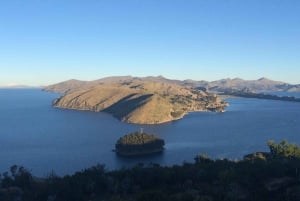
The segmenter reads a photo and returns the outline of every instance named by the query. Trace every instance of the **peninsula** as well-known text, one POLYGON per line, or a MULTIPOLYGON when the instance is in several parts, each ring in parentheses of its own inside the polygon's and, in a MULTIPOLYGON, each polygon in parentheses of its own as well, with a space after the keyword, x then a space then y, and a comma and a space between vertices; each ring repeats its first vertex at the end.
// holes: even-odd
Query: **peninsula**
POLYGON ((300 102, 300 98, 298 98, 291 96, 279 96, 270 94, 258 93, 255 92, 248 88, 245 88, 241 90, 226 90, 223 92, 219 94, 222 95, 227 95, 239 97, 250 98, 264 99, 273 100, 287 101, 296 102, 300 102))
POLYGON ((228 104, 220 99, 216 94, 210 93, 200 89, 196 89, 188 86, 183 86, 169 80, 158 77, 149 77, 143 78, 126 76, 124 77, 112 77, 88 82, 72 80, 47 87, 45 90, 50 91, 61 92, 65 94, 53 102, 54 107, 70 109, 95 111, 96 112, 103 111, 111 114, 118 119, 129 123, 144 124, 157 124, 176 120, 181 118, 189 112, 204 111, 223 112, 228 104))
POLYGON ((117 142, 115 146, 115 151, 118 155, 123 156, 136 156, 153 154, 162 152, 164 149, 164 140, 161 139, 154 135, 150 135, 146 133, 142 132, 144 133, 134 132, 136 133, 131 133, 120 138, 117 142))

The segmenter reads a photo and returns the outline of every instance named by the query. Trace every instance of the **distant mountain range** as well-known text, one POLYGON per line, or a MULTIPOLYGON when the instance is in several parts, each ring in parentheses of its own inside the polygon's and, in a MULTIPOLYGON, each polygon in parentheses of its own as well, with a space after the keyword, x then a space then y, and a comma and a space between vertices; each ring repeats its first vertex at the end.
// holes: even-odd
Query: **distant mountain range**
POLYGON ((170 121, 182 118, 185 114, 195 111, 213 111, 222 112, 227 105, 214 93, 221 92, 224 94, 241 94, 245 97, 256 97, 265 98, 257 95, 259 92, 272 91, 287 91, 300 92, 300 85, 294 85, 282 82, 270 80, 266 78, 262 78, 257 80, 243 80, 238 78, 232 79, 224 79, 212 82, 204 81, 185 80, 181 81, 168 79, 161 76, 155 77, 152 76, 144 77, 118 76, 116 77, 108 77, 92 81, 70 80, 45 87, 44 90, 47 91, 62 93, 62 97, 54 101, 53 106, 61 108, 96 111, 102 111, 110 113, 117 118, 130 123, 147 124, 156 124, 170 121))
POLYGON ((278 81, 274 81, 266 78, 261 78, 257 80, 245 80, 237 78, 233 79, 224 79, 216 81, 203 83, 196 82, 196 84, 198 84, 202 87, 204 87, 209 90, 217 91, 221 92, 229 90, 242 90, 245 88, 247 88, 251 90, 256 92, 269 91, 288 91, 292 92, 300 91, 300 85, 294 85, 278 81))
POLYGON ((147 81, 164 83, 175 84, 182 86, 200 89, 208 91, 221 92, 232 90, 242 90, 247 88, 254 92, 273 91, 299 92, 300 92, 300 84, 295 85, 286 83, 285 82, 275 81, 265 78, 261 78, 257 80, 244 80, 239 78, 231 79, 223 79, 211 82, 207 81, 183 80, 184 81, 168 79, 164 77, 160 76, 155 77, 153 76, 145 77, 119 76, 114 77, 108 77, 97 80, 91 81, 82 81, 73 79, 46 87, 43 89, 50 91, 61 93, 68 93, 80 88, 88 88, 96 84, 103 83, 113 83, 117 81, 134 80, 143 80, 147 81))
POLYGON ((0 84, 0 88, 4 89, 2 88, 13 89, 19 89, 34 88, 42 88, 40 87, 33 86, 23 85, 3 85, 1 86, 0 84))

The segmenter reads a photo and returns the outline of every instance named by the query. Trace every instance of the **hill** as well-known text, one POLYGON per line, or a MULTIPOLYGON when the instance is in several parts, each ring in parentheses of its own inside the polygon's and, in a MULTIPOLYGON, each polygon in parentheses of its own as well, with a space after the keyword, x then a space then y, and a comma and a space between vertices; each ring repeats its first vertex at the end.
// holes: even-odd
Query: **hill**
POLYGON ((181 81, 177 80, 172 80, 165 78, 162 76, 156 76, 158 77, 153 76, 143 77, 121 76, 113 76, 109 77, 106 77, 99 79, 91 81, 82 81, 74 79, 69 80, 58 83, 44 87, 43 91, 48 91, 53 92, 60 93, 64 94, 72 92, 78 89, 86 89, 94 86, 95 85, 102 84, 106 84, 121 83, 125 81, 131 81, 129 80, 138 81, 159 82, 164 83, 177 84, 182 85, 181 81))
POLYGON ((182 118, 187 113, 195 111, 212 111, 223 112, 227 104, 214 94, 176 84, 176 81, 164 81, 165 78, 153 77, 140 78, 127 76, 125 77, 111 77, 89 82, 75 81, 73 80, 47 87, 45 90, 47 90, 65 93, 65 95, 54 101, 53 106, 61 108, 96 111, 102 111, 110 113, 117 118, 130 123, 145 124, 155 124, 162 123, 182 118))
POLYGON ((195 87, 199 87, 204 88, 210 91, 214 91, 221 92, 235 90, 241 90, 245 88, 247 88, 255 92, 270 91, 300 91, 300 86, 298 85, 294 85, 278 81, 274 81, 266 78, 261 78, 257 80, 245 80, 238 78, 231 79, 227 78, 228 79, 223 79, 215 81, 209 82, 205 81, 201 81, 185 80, 183 84, 195 87))
POLYGON ((71 80, 48 86, 43 89, 47 91, 52 91, 62 93, 67 93, 75 90, 79 88, 87 88, 100 83, 111 83, 120 82, 126 80, 141 80, 153 82, 158 82, 162 83, 175 84, 186 87, 194 88, 203 89, 210 91, 222 92, 230 90, 241 90, 247 88, 255 92, 272 91, 300 92, 300 84, 296 85, 278 81, 274 81, 267 78, 261 78, 257 80, 245 80, 238 78, 230 79, 228 78, 209 82, 204 80, 200 81, 192 80, 191 79, 180 81, 182 80, 173 80, 165 78, 162 76, 150 76, 141 78, 128 76, 117 76, 113 77, 108 77, 92 81, 87 81, 71 80))
POLYGON ((78 88, 82 87, 87 84, 87 82, 74 79, 70 79, 72 80, 69 80, 62 82, 56 84, 50 85, 44 88, 43 90, 57 93, 61 93, 64 94, 72 91, 77 89, 78 88))

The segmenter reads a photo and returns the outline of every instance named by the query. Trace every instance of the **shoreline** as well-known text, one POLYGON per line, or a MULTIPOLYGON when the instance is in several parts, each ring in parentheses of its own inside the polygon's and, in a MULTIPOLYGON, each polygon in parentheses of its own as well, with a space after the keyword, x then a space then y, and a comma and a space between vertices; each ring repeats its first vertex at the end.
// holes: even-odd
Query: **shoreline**
POLYGON ((146 156, 162 153, 165 149, 166 148, 163 148, 154 150, 149 151, 135 152, 121 152, 116 150, 112 150, 119 156, 124 157, 133 157, 146 156))

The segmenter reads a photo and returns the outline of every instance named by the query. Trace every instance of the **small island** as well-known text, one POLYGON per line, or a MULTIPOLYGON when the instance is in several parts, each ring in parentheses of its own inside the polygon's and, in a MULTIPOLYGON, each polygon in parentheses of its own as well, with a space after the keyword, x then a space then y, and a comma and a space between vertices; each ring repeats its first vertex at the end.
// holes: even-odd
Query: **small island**
POLYGON ((153 154, 162 152, 164 149, 164 140, 157 137, 158 136, 148 134, 143 132, 135 132, 126 135, 118 139, 118 140, 115 146, 115 151, 118 155, 123 156, 137 156, 153 154))

